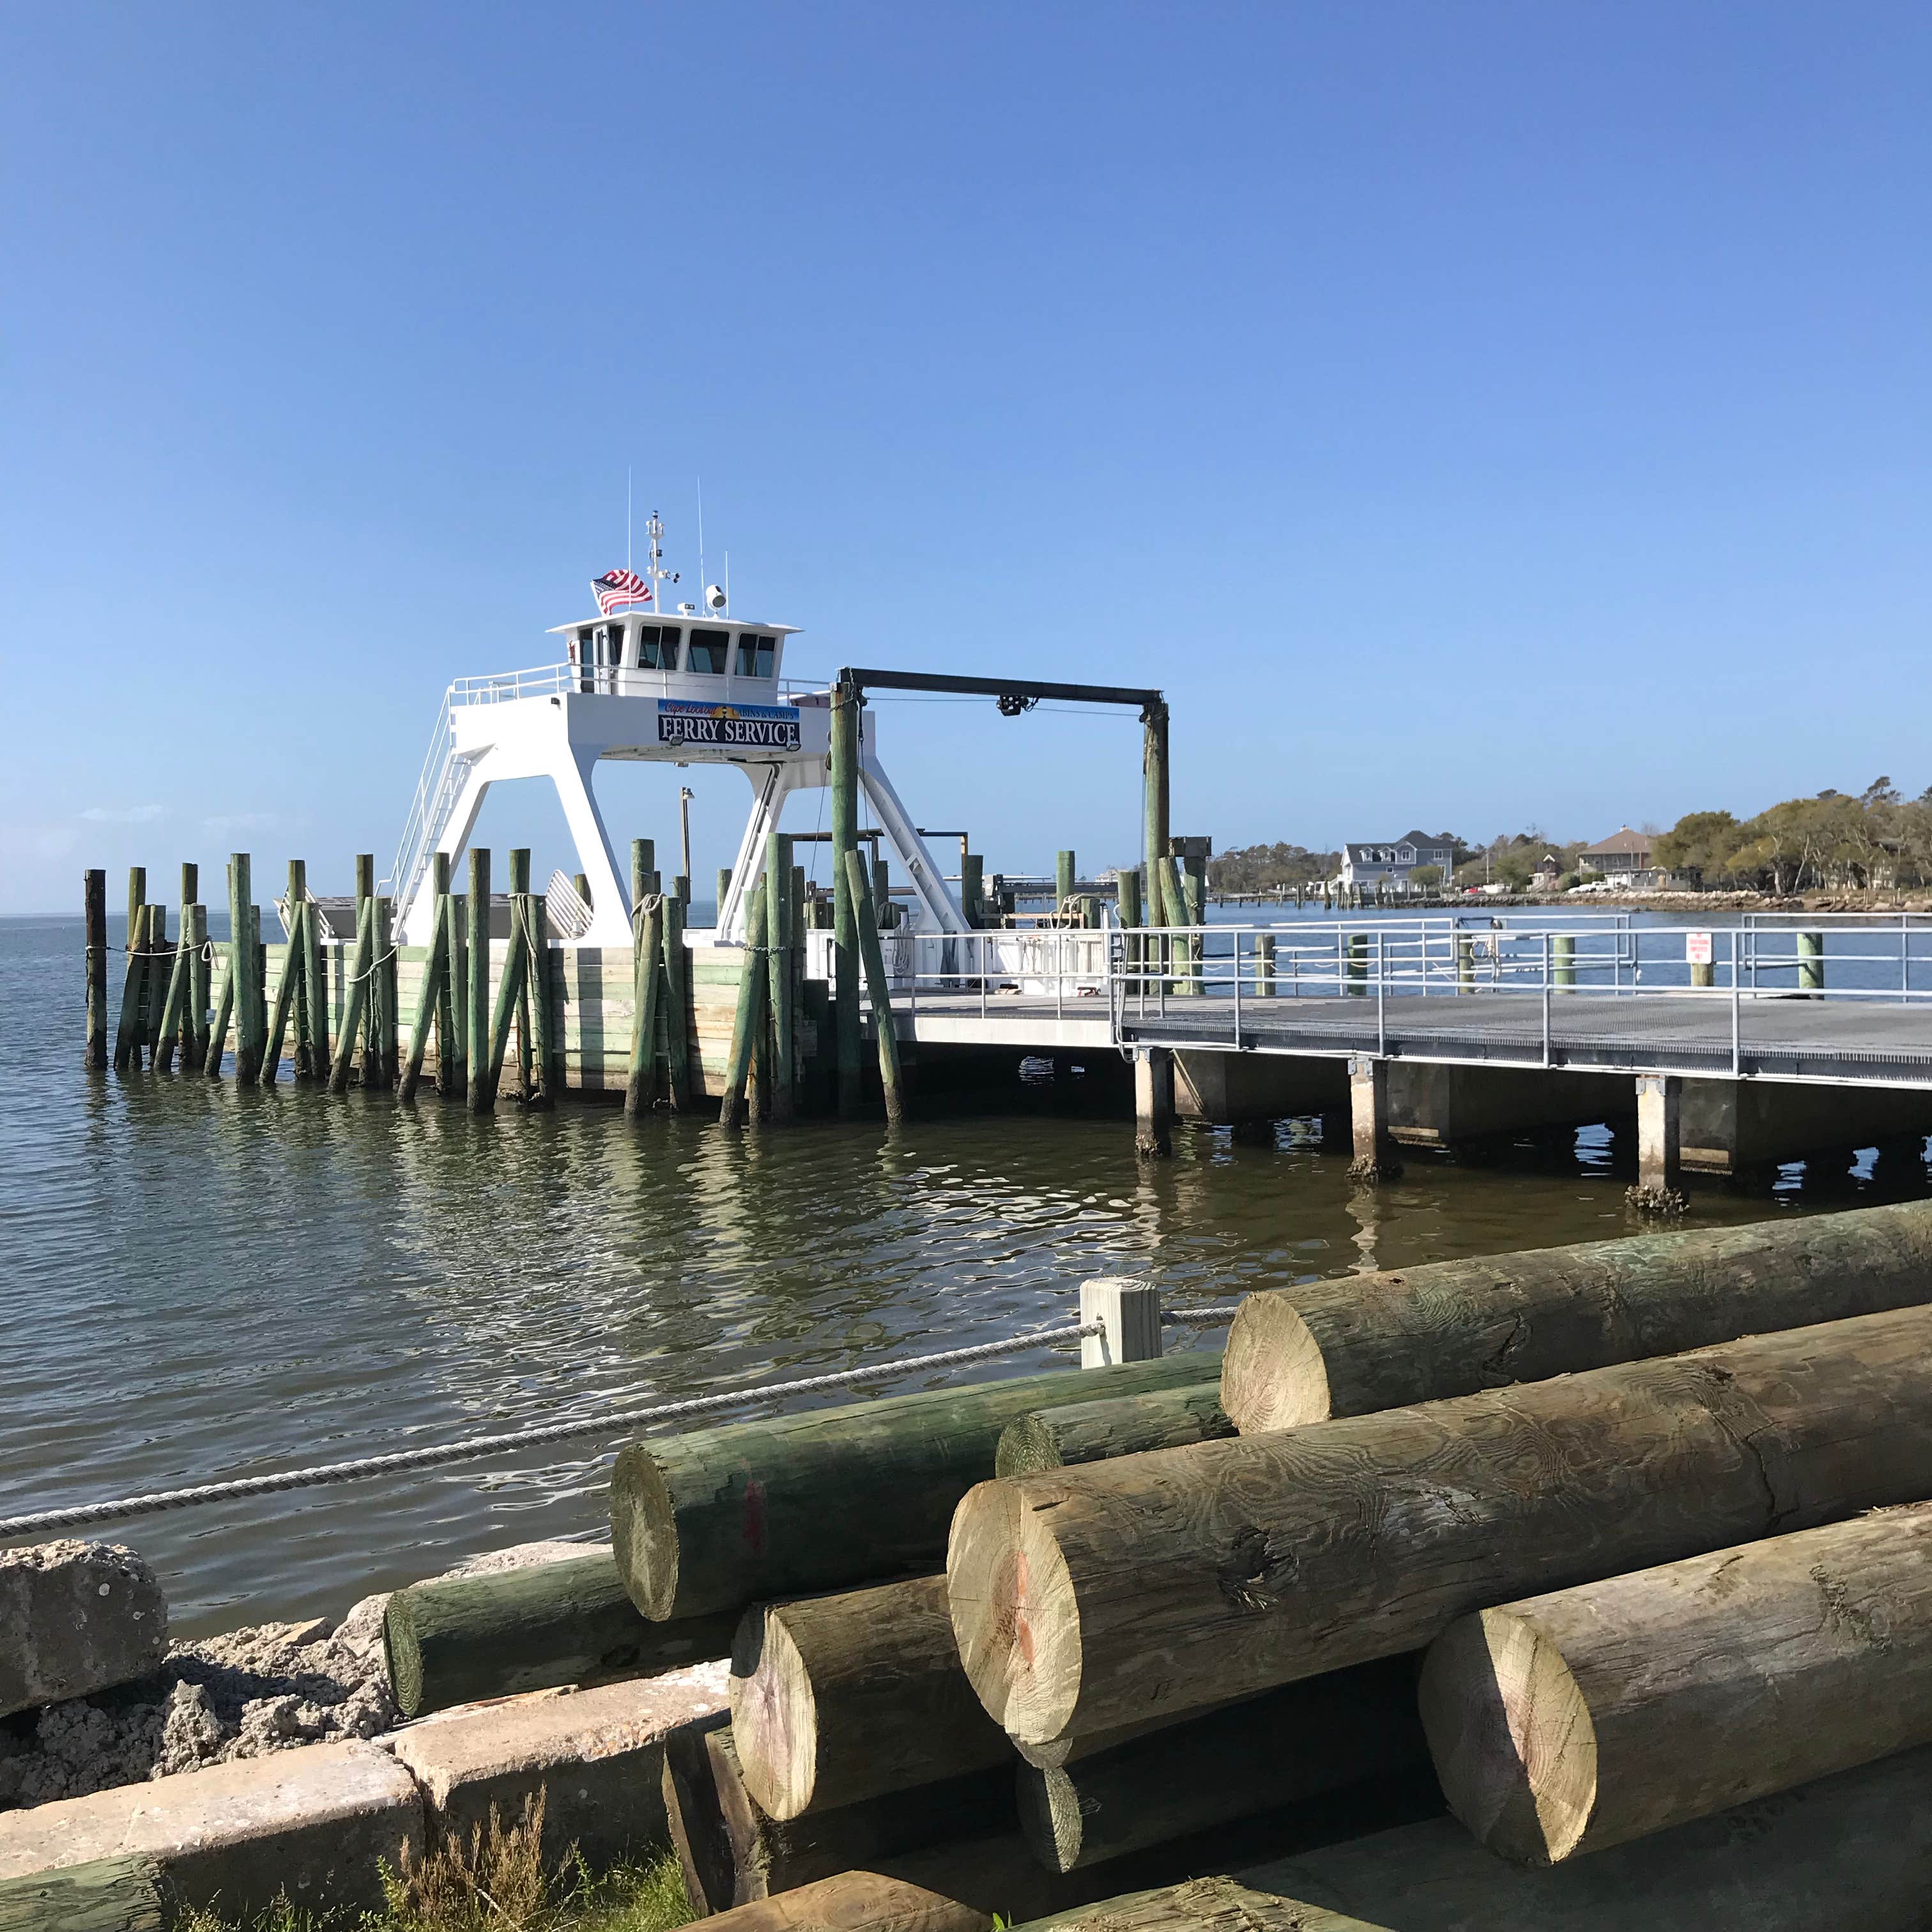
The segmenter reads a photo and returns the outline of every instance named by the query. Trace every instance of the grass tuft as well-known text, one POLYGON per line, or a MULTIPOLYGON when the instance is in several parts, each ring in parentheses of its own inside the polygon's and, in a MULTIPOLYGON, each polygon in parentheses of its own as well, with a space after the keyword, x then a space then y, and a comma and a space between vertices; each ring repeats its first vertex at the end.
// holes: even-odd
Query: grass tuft
POLYGON ((573 1844, 554 1869, 545 1869, 542 1856, 544 1794, 527 1799, 517 1822, 506 1827, 494 1806, 487 1826, 474 1828, 466 1841, 451 1842, 385 1878, 386 1907, 377 1913, 298 1912, 282 1896, 265 1911, 238 1924, 206 1909, 191 1910, 177 1921, 177 1932, 675 1932, 694 1919, 676 1857, 664 1852, 593 1876, 573 1844))

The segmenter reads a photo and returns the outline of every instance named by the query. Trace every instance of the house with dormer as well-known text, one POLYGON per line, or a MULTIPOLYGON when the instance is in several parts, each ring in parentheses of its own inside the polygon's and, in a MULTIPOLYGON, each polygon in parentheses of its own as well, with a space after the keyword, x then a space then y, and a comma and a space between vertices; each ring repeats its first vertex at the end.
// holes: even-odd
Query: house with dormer
POLYGON ((1347 843, 1344 847, 1339 882, 1346 888, 1359 886, 1371 890, 1384 886, 1400 892, 1408 891, 1411 875, 1419 866, 1438 866, 1445 882, 1453 873, 1454 863, 1454 841, 1413 831, 1400 839, 1385 842, 1347 843))

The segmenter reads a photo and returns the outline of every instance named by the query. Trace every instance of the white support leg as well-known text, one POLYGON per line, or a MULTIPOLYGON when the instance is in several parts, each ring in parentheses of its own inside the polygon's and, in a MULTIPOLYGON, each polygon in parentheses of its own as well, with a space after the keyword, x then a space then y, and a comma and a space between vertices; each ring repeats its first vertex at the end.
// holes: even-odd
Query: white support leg
POLYGON ((969 929, 936 862, 918 833, 881 766, 868 749, 862 749, 858 777, 935 931, 962 934, 969 929))
POLYGON ((592 888, 592 921, 582 943, 599 946, 627 946, 632 943, 631 910, 627 883, 621 880, 612 848, 590 787, 590 774, 597 758, 596 752, 573 752, 567 763, 560 760, 551 772, 577 850, 578 856, 592 888))

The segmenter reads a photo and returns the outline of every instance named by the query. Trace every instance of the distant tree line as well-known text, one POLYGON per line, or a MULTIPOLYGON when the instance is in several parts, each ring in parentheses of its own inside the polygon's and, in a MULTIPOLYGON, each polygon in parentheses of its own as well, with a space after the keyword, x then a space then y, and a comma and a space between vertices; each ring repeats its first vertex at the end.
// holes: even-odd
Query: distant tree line
POLYGON ((1889 888, 1932 883, 1932 787, 1915 799, 1906 800, 1887 777, 1880 777, 1856 796, 1828 789, 1812 797, 1788 800, 1742 822, 1722 810, 1688 813, 1654 842, 1653 855, 1658 866, 1698 872, 1703 886, 1760 889, 1780 895, 1801 891, 1889 888))
POLYGON ((1342 855, 1337 851, 1312 851, 1298 844, 1276 842, 1231 849, 1209 860, 1208 877, 1210 890, 1230 893, 1246 893, 1271 890, 1279 886, 1308 886, 1334 876, 1340 868, 1342 855))

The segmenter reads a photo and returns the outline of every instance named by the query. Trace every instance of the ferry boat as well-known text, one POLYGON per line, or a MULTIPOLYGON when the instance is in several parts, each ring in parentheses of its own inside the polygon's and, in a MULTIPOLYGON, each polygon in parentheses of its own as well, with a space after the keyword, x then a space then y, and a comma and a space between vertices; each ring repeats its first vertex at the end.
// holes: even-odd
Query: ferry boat
MULTIPOLYGON (((434 913, 429 887, 431 856, 445 852, 457 876, 483 802, 493 784, 519 779, 549 780, 560 799, 590 902, 553 906, 554 922, 584 946, 627 946, 632 937, 628 868, 620 866, 596 799, 592 773, 602 760, 736 765, 751 785, 752 805, 713 938, 724 944, 742 942, 749 897, 762 876, 766 844, 794 794, 829 784, 830 686, 786 679, 782 662, 797 626, 734 616, 725 589, 709 585, 702 601, 662 610, 657 602, 675 576, 662 566, 661 520, 652 516, 647 574, 614 572, 596 584, 598 612, 551 627, 546 634, 560 641, 550 662, 530 669, 458 678, 448 686, 389 880, 402 943, 427 944, 434 913)), ((875 714, 862 711, 859 782, 891 855, 911 890, 906 930, 948 934, 968 931, 957 896, 932 855, 878 757, 875 714)))

